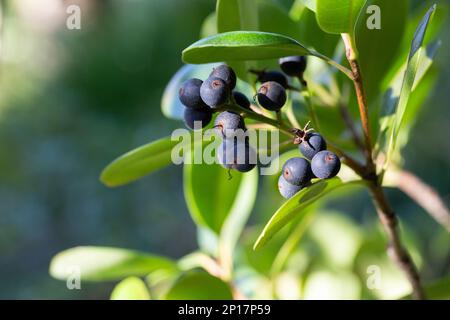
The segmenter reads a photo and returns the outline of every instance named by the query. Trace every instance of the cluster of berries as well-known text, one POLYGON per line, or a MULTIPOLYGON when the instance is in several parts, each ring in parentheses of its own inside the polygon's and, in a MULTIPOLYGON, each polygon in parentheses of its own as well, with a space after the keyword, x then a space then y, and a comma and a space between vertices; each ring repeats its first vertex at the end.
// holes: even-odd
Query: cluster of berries
POLYGON ((340 169, 341 165, 339 157, 331 151, 326 150, 327 146, 325 139, 319 133, 307 133, 305 137, 298 148, 305 158, 297 157, 291 158, 283 165, 282 172, 278 181, 278 188, 280 193, 284 198, 289 199, 299 191, 310 184, 312 178, 328 179, 337 175, 340 169))
MULTIPOLYGON (((233 91, 236 85, 236 75, 232 68, 226 65, 220 65, 214 69, 205 81, 198 79, 190 79, 185 82, 180 89, 179 94, 180 100, 186 108, 184 114, 185 123, 189 128, 194 129, 194 122, 200 122, 202 128, 208 125, 212 118, 212 113, 223 106, 236 104, 245 109, 250 110, 250 102, 245 95, 237 91, 233 91)), ((247 172, 253 169, 256 165, 256 153, 250 146, 248 140, 245 136, 246 127, 243 117, 238 113, 230 111, 223 111, 215 119, 214 127, 217 132, 223 139, 221 146, 217 149, 217 156, 219 161, 222 166, 228 169, 233 169, 242 172, 247 172)))
MULTIPOLYGON (((228 105, 238 105, 243 109, 251 111, 251 103, 244 94, 234 90, 236 85, 236 75, 232 68, 226 65, 221 65, 213 69, 206 81, 195 78, 187 80, 179 90, 179 99, 185 107, 184 118, 186 126, 192 129, 197 129, 193 124, 200 123, 202 129, 211 122, 213 112, 222 110, 228 105)), ((282 195, 288 198, 307 185, 314 176, 321 178, 328 178, 337 174, 338 167, 336 173, 325 172, 327 165, 320 165, 319 157, 323 163, 340 161, 333 153, 322 154, 318 151, 327 152, 325 142, 319 134, 306 135, 300 149, 307 158, 312 160, 313 166, 318 168, 312 170, 308 161, 302 158, 295 158, 290 160, 285 164, 284 173, 280 180, 280 191, 282 195), (317 137, 321 139, 323 145, 315 146, 317 137), (330 160, 333 155, 335 160, 330 160)), ((236 132, 245 132, 246 128, 244 120, 241 114, 231 111, 223 111, 216 117, 214 128, 223 139, 221 145, 217 151, 217 156, 220 163, 224 168, 237 170, 241 172, 248 172, 256 166, 256 152, 251 148, 245 135, 236 134, 236 132)), ((285 105, 287 98, 286 89, 292 89, 285 74, 292 77, 296 77, 304 84, 303 76, 307 63, 305 56, 292 56, 279 59, 279 64, 284 74, 278 71, 251 71, 257 75, 257 82, 262 83, 255 96, 259 105, 270 111, 278 111, 285 105)))

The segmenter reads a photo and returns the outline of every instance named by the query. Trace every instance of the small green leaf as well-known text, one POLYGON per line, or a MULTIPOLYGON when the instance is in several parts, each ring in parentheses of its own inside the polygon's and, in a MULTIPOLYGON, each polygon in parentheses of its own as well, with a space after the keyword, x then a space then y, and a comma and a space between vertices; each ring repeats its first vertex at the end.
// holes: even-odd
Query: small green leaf
POLYGON ((320 180, 309 187, 301 190, 295 195, 284 203, 275 213, 266 225, 256 242, 253 248, 256 250, 263 246, 268 241, 283 227, 301 214, 305 213, 304 209, 311 205, 324 196, 335 190, 362 184, 362 181, 355 181, 344 183, 338 177, 328 180, 320 180))
POLYGON ((150 300, 150 295, 146 286, 144 282, 140 278, 134 277, 128 277, 116 285, 111 294, 110 300, 150 300))
POLYGON ((318 23, 321 28, 328 33, 337 34, 348 33, 346 34, 354 35, 354 31, 356 23, 361 11, 363 8, 366 0, 316 0, 316 14, 318 23))
POLYGON ((221 232, 224 222, 230 213, 236 212, 239 208, 242 216, 247 216, 253 207, 257 181, 257 174, 252 172, 244 174, 235 171, 231 172, 232 177, 230 180, 228 171, 217 164, 184 164, 184 191, 187 205, 193 219, 198 225, 207 227, 218 234, 221 232), (242 204, 241 192, 251 192, 247 195, 249 201, 244 207, 242 204), (241 205, 240 208, 235 205, 241 205))
POLYGON ((102 172, 100 178, 101 182, 110 187, 120 186, 136 180, 168 165, 171 163, 171 153, 173 147, 180 143, 179 141, 172 141, 170 137, 166 137, 135 149, 121 156, 108 165, 102 172))
POLYGON ((351 78, 351 72, 346 68, 317 52, 310 50, 292 38, 277 34, 264 32, 242 31, 235 31, 218 34, 207 38, 201 39, 184 50, 182 54, 183 61, 187 63, 199 64, 212 62, 229 61, 237 61, 260 60, 271 59, 294 55, 313 55, 323 59, 343 72, 351 78))
POLYGON ((170 300, 231 300, 232 296, 231 289, 226 283, 219 279, 214 277, 203 271, 193 271, 182 275, 174 284, 164 298, 170 300))
POLYGON ((104 281, 120 279, 130 276, 141 276, 146 275, 156 270, 172 270, 176 269, 176 264, 168 258, 125 249, 105 247, 96 247, 89 246, 85 247, 77 247, 60 252, 52 259, 49 272, 52 277, 62 280, 65 280, 75 272, 80 272, 81 281, 104 281))

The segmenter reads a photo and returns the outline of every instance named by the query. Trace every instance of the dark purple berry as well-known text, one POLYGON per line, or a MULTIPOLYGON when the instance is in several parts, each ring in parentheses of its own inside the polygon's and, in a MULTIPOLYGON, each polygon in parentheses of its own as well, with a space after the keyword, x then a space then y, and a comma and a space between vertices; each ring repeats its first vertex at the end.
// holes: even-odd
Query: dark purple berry
POLYGON ((212 118, 212 111, 209 107, 205 106, 207 107, 193 109, 195 108, 185 108, 184 115, 184 121, 187 127, 194 130, 195 129, 199 129, 203 128, 209 124, 212 118), (195 122, 199 122, 200 126, 196 127, 195 126, 195 122))
POLYGON ((287 160, 282 169, 282 174, 285 180, 293 185, 302 186, 308 183, 313 177, 313 172, 312 174, 310 163, 306 159, 297 157, 287 160))
POLYGON ((268 81, 273 81, 278 83, 286 89, 288 88, 288 81, 285 75, 282 73, 278 71, 262 71, 258 73, 257 81, 261 83, 270 82, 268 81))
POLYGON ((321 179, 326 179, 331 178, 337 175, 340 169, 341 165, 340 159, 337 155, 330 151, 325 150, 317 153, 313 158, 311 162, 311 166, 313 174, 317 177, 321 179))
POLYGON ((242 129, 242 132, 246 130, 244 121, 242 117, 238 114, 233 112, 225 111, 219 114, 216 118, 215 123, 215 128, 218 133, 223 137, 229 138, 235 136, 236 130, 242 129))
POLYGON ((287 98, 285 89, 281 85, 274 81, 270 81, 262 84, 258 91, 257 96, 259 104, 266 109, 273 111, 277 111, 281 109, 285 103, 287 98))
POLYGON ((250 102, 246 96, 242 93, 237 91, 233 91, 232 93, 235 101, 240 107, 250 110, 250 102))
POLYGON ((227 102, 230 94, 230 90, 228 86, 225 81, 219 78, 214 77, 210 77, 204 81, 200 89, 201 99, 209 106, 213 108, 219 107, 227 102))
POLYGON ((281 58, 280 57, 279 62, 280 67, 285 74, 289 76, 296 77, 301 76, 305 70, 307 65, 307 61, 305 56, 290 56, 288 57, 281 58))
POLYGON ((327 146, 325 139, 319 134, 317 133, 308 133, 305 138, 299 146, 299 150, 307 159, 311 160, 314 156, 316 154, 321 151, 326 150, 327 146))
POLYGON ((210 77, 219 78, 225 81, 231 91, 235 88, 236 84, 236 75, 232 68, 224 64, 214 68, 210 75, 210 77))
POLYGON ((278 188, 280 193, 284 198, 289 199, 292 197, 304 187, 300 186, 294 185, 288 182, 284 179, 283 175, 280 175, 279 179, 278 180, 278 188))
POLYGON ((253 169, 256 165, 257 158, 255 150, 251 147, 247 141, 243 139, 242 140, 234 139, 224 139, 221 144, 217 150, 217 157, 219 162, 222 166, 227 169, 233 169, 242 172, 247 172, 253 169))
POLYGON ((192 78, 184 82, 179 91, 179 98, 182 104, 187 107, 192 108, 202 108, 206 106, 206 105, 203 101, 200 96, 200 88, 203 82, 202 80, 196 78, 192 78))

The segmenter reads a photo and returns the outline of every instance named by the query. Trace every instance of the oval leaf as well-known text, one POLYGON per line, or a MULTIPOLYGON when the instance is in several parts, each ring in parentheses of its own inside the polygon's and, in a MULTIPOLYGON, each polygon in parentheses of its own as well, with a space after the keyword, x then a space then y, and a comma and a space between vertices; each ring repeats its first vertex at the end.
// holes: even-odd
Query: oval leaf
POLYGON ((313 55, 324 60, 337 68, 351 78, 351 72, 346 68, 327 57, 314 51, 310 50, 292 38, 278 34, 265 32, 245 31, 235 31, 218 34, 207 38, 201 39, 184 50, 182 54, 182 59, 187 63, 201 64, 205 63, 227 61, 237 61, 260 60, 271 59, 294 55, 313 55))
POLYGON ((180 143, 179 141, 172 141, 170 137, 166 137, 135 149, 121 156, 108 165, 102 172, 100 178, 101 182, 110 187, 116 187, 136 180, 149 174, 170 164, 171 162, 171 152, 173 147, 180 143))
POLYGON ((111 294, 111 300, 150 300, 150 295, 146 286, 144 282, 140 279, 136 277, 128 277, 120 282, 113 290, 111 294))
POLYGON ((172 261, 164 257, 144 253, 125 249, 105 247, 77 247, 58 253, 52 260, 50 266, 50 275, 56 279, 65 280, 75 272, 80 271, 81 281, 101 281, 121 279, 130 276, 141 276, 146 275, 156 270, 172 270, 176 269, 176 264, 172 261))
POLYGON ((260 60, 277 58, 292 55, 305 55, 312 54, 309 50, 295 40, 291 38, 277 34, 264 32, 244 31, 233 31, 220 34, 199 40, 184 50, 182 54, 183 61, 196 64, 223 61, 233 61, 260 60))
POLYGON ((338 177, 328 180, 320 180, 309 187, 301 190, 295 195, 284 203, 275 213, 266 225, 257 240, 254 246, 255 251, 261 247, 275 235, 278 231, 304 211, 304 209, 332 191, 352 186, 363 184, 363 181, 342 182, 338 177))
POLYGON ((225 282, 202 271, 192 271, 194 272, 189 272, 181 276, 175 283, 166 295, 164 299, 171 300, 228 300, 232 299, 232 294, 229 286, 225 282))

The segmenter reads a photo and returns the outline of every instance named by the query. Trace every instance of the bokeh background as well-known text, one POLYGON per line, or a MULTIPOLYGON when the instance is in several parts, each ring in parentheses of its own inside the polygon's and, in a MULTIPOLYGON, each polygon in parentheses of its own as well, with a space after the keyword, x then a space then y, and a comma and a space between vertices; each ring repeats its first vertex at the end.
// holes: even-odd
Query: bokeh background
MULTIPOLYGON (((135 147, 168 134, 181 124, 164 118, 160 111, 160 100, 166 83, 181 65, 180 51, 198 38, 202 22, 215 9, 213 0, 113 0, 60 1, 56 0, 4 0, 1 39, 0 92, 0 298, 26 299, 69 298, 108 298, 113 284, 83 284, 82 290, 67 290, 64 282, 52 279, 48 274, 48 266, 52 256, 64 249, 79 245, 96 245, 132 248, 178 258, 196 248, 195 226, 191 220, 184 202, 181 179, 181 167, 168 167, 139 182, 116 189, 108 189, 99 182, 98 177, 103 167, 117 156, 135 147), (82 30, 68 30, 65 25, 66 8, 72 2, 82 7, 82 30)), ((450 27, 448 21, 441 36, 443 45, 437 57, 436 66, 441 70, 440 79, 427 101, 405 154, 406 167, 430 184, 449 202, 450 161, 448 93, 450 86, 450 27)), ((423 258, 422 268, 425 279, 432 280, 448 274, 450 266, 449 236, 421 209, 400 192, 391 191, 388 195, 416 243, 423 258)), ((356 224, 377 224, 376 217, 365 193, 359 193, 350 200, 330 203, 331 207, 345 213, 356 224)), ((253 224, 264 223, 272 212, 274 195, 266 197, 262 189, 251 220, 253 224)), ((279 1, 280 5, 288 7, 292 1, 279 1)), ((422 1, 413 1, 414 6, 422 1)))

